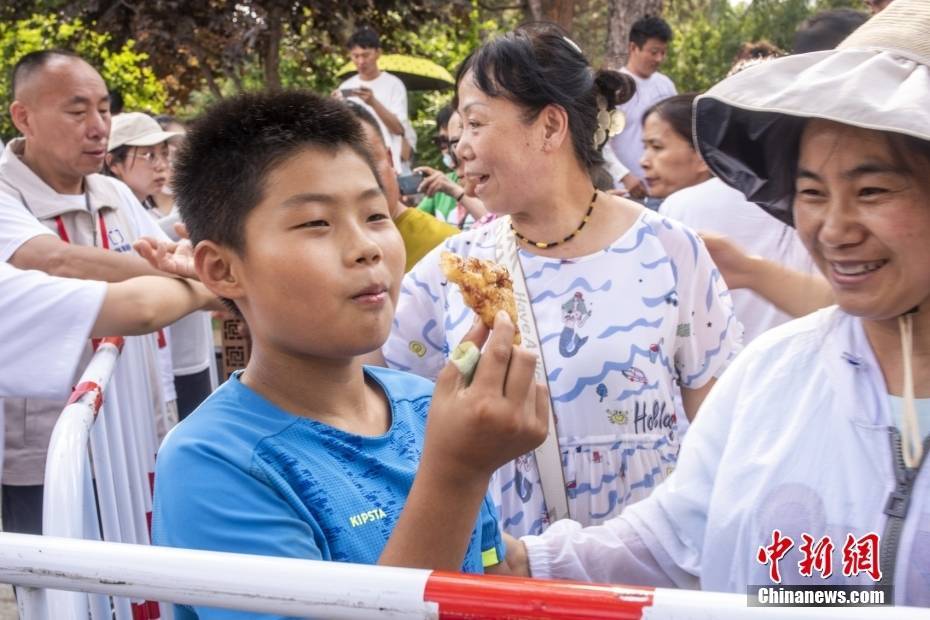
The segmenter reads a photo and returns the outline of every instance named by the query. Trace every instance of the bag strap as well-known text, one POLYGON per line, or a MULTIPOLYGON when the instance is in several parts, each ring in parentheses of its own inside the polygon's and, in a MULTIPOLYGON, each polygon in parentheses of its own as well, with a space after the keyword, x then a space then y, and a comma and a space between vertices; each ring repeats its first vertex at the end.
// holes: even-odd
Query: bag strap
MULTIPOLYGON (((537 354, 537 362, 535 370, 535 380, 546 385, 548 390, 549 385, 537 327, 533 312, 522 266, 519 259, 516 239, 511 229, 509 217, 502 217, 495 220, 495 254, 497 262, 507 267, 511 275, 516 306, 518 325, 524 347, 537 354)), ((550 523, 566 518, 570 518, 570 514, 565 481, 553 407, 549 390, 550 397, 546 399, 548 411, 548 433, 542 444, 534 450, 534 454, 547 514, 550 523)))

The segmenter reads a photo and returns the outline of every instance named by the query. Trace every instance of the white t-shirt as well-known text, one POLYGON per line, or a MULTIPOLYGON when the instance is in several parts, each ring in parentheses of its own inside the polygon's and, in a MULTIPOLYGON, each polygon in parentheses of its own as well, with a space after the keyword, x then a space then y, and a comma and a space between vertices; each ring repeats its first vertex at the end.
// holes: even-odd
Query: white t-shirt
POLYGON ((39 235, 55 235, 50 229, 42 224, 27 210, 23 204, 4 193, 0 191, 0 262, 8 262, 11 256, 19 249, 22 244, 39 235))
MULTIPOLYGON (((41 234, 55 234, 49 227, 41 223, 24 205, 5 192, 0 192, 0 260, 7 261, 22 244, 41 234)), ((111 187, 120 198, 118 206, 123 215, 127 217, 134 232, 139 236, 147 236, 162 240, 169 240, 164 232, 151 218, 128 186, 116 179, 110 179, 111 187)), ((27 172, 24 166, 11 166, 10 171, 22 170, 21 176, 16 180, 33 191, 29 198, 37 204, 51 200, 83 212, 88 208, 85 194, 59 194, 43 183, 31 171, 27 172)), ((176 394, 173 380, 171 344, 166 341, 164 346, 158 348, 158 360, 162 386, 166 401, 176 400, 176 394)), ((109 233, 111 250, 118 252, 132 252, 131 242, 135 240, 132 232, 111 228, 109 233)), ((3 158, 17 158, 12 153, 5 151, 3 158)))
MULTIPOLYGON (((771 545, 774 528, 794 542, 779 564, 783 585, 872 585, 872 578, 865 572, 847 577, 842 569, 847 535, 858 539, 871 532, 879 534, 882 556, 889 541, 883 536, 889 495, 896 487, 894 457, 890 447, 891 408, 883 375, 859 320, 833 306, 777 327, 753 342, 730 366, 705 399, 683 445, 677 469, 652 495, 601 527, 582 529, 567 519, 552 526, 542 536, 525 538, 533 577, 618 583, 679 586, 745 594, 748 585, 770 584, 769 567, 756 558, 760 547, 771 545), (803 532, 817 541, 828 535, 833 543, 833 574, 825 579, 815 570, 810 578, 799 573, 803 532)), ((895 605, 930 606, 930 469, 925 461, 915 479, 897 549, 894 595, 895 605)))
MULTIPOLYGON (((748 252, 798 271, 813 273, 813 262, 794 229, 780 222, 753 203, 748 202, 741 192, 728 186, 716 177, 696 185, 682 189, 668 196, 658 210, 661 214, 681 222, 696 231, 707 230, 725 235, 748 252)), ((781 311, 756 293, 748 289, 730 290, 737 317, 744 326, 744 342, 747 343, 770 328, 791 320, 791 316, 781 311)))
MULTIPOLYGON (((408 123, 408 101, 406 87, 400 79, 382 70, 376 79, 370 81, 362 80, 357 74, 347 79, 340 85, 340 89, 365 87, 372 90, 375 98, 389 111, 395 115, 401 124, 408 123)), ((355 96, 349 99, 362 105, 373 115, 380 125, 386 143, 391 149, 395 167, 399 172, 402 168, 401 153, 403 135, 391 133, 372 108, 355 96)))
POLYGON ((656 102, 677 94, 674 84, 667 76, 658 72, 653 73, 649 78, 642 78, 632 73, 624 67, 621 71, 632 77, 636 83, 636 93, 629 101, 616 107, 625 114, 626 122, 623 131, 610 140, 610 144, 621 163, 636 177, 642 179, 644 173, 639 163, 644 151, 642 140, 642 120, 644 112, 656 102))
MULTIPOLYGON (((679 387, 697 389, 722 372, 739 348, 741 328, 734 317, 727 292, 698 236, 683 226, 645 209, 631 228, 604 249, 583 257, 563 260, 519 252, 538 329, 558 430, 570 509, 584 524, 599 523, 649 494, 674 469, 678 451, 680 410, 674 401, 679 387)), ((420 261, 404 279, 393 327, 383 350, 388 365, 434 379, 470 326, 473 313, 465 305, 458 287, 447 283, 438 264, 441 251, 495 260, 495 226, 507 225, 509 218, 500 218, 491 224, 451 237, 420 261)), ((532 453, 501 468, 490 488, 501 509, 501 525, 511 534, 539 533, 547 525, 540 483, 532 453)))
POLYGON ((72 386, 72 381, 106 294, 106 283, 54 277, 37 271, 21 271, 0 260, 0 342, 4 343, 0 353, 0 463, 4 462, 4 421, 3 398, 65 398, 72 386), (49 339, 49 334, 56 334, 54 339, 49 339))
POLYGON ((24 271, 0 261, 0 341, 4 344, 0 350, 0 397, 66 398, 72 386, 71 382, 105 298, 106 282, 55 277, 36 271, 24 271))

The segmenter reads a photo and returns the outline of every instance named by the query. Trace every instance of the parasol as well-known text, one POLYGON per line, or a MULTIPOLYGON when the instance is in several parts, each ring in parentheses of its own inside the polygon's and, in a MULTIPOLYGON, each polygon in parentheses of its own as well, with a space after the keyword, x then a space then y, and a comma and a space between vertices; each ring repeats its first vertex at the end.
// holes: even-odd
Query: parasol
MULTIPOLYGON (((397 77, 404 83, 408 90, 414 91, 447 89, 454 86, 454 78, 445 68, 428 59, 413 56, 397 54, 383 54, 378 61, 378 66, 380 70, 389 72, 397 77)), ((350 62, 345 65, 337 72, 336 76, 345 79, 357 73, 354 65, 350 62)))

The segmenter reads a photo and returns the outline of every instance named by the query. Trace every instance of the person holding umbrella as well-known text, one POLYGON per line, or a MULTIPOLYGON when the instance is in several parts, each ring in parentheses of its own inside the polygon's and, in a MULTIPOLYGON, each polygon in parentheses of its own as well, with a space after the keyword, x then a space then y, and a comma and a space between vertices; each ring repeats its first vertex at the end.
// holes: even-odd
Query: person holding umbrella
POLYGON ((405 123, 409 123, 407 89, 403 82, 395 76, 380 69, 378 63, 381 53, 381 45, 379 35, 369 27, 357 30, 349 39, 347 45, 351 62, 355 65, 357 73, 342 82, 339 88, 331 94, 338 99, 353 99, 362 103, 378 118, 386 144, 390 147, 396 170, 402 170, 402 156, 405 128, 405 123))

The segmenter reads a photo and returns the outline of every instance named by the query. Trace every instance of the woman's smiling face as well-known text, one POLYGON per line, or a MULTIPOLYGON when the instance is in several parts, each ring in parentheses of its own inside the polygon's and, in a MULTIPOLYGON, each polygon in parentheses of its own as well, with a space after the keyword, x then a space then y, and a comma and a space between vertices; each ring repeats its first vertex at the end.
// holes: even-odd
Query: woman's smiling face
POLYGON ((464 172, 465 181, 475 183, 474 192, 491 212, 500 214, 511 213, 532 202, 540 191, 542 161, 540 157, 543 142, 539 118, 527 123, 523 108, 503 96, 491 97, 477 86, 470 71, 461 81, 458 88, 459 112, 463 128, 456 152, 464 172))
POLYGON ((794 217, 797 229, 812 256, 832 286, 837 303, 850 314, 873 320, 891 319, 927 302, 930 295, 930 156, 930 150, 908 152, 895 147, 887 134, 821 120, 811 120, 802 135, 794 203, 794 217))

